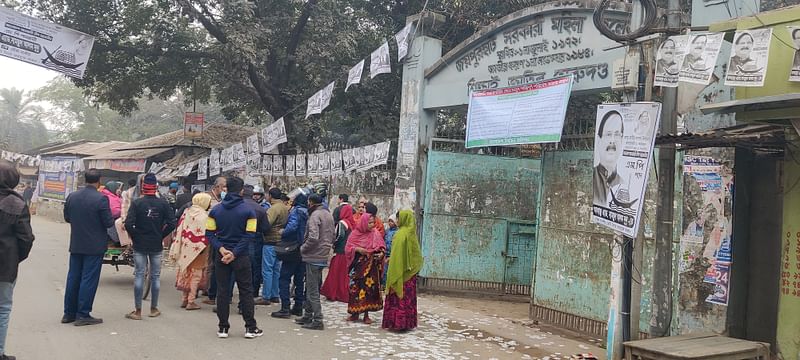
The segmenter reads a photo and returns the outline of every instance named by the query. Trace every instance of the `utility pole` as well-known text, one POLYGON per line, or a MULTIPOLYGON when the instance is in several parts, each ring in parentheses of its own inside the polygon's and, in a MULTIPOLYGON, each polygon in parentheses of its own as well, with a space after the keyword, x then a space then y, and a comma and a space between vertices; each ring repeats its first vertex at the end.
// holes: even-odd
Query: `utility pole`
MULTIPOLYGON (((656 214, 656 222, 655 255, 653 269, 653 302, 650 334, 654 337, 669 336, 672 309, 673 267, 673 241, 675 170, 676 152, 674 144, 666 144, 659 147, 658 156, 658 198, 656 214)), ((677 133, 677 88, 663 88, 663 97, 660 130, 661 135, 677 133)), ((681 24, 679 0, 668 0, 667 19, 667 26, 670 31, 680 28, 681 24)))

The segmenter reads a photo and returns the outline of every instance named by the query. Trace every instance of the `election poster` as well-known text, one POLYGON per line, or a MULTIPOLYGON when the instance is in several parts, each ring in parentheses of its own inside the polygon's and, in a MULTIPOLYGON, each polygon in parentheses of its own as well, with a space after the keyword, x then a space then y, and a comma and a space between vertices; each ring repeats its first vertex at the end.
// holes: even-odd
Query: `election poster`
POLYGON ((308 102, 306 114, 306 119, 311 115, 317 114, 321 114, 323 110, 329 106, 333 93, 335 82, 332 82, 324 88, 315 93, 312 97, 308 99, 308 102))
POLYGON ((349 70, 347 83, 346 86, 345 91, 346 93, 351 85, 360 84, 361 80, 365 63, 365 60, 361 60, 361 61, 349 70))
POLYGON ((413 23, 408 23, 402 30, 395 35, 395 39, 398 47, 398 62, 402 61, 407 55, 409 46, 409 37, 411 33, 413 23))
POLYGON ((709 85, 715 68, 723 40, 724 33, 709 33, 707 34, 696 34, 690 35, 688 42, 688 47, 685 54, 679 76, 680 81, 703 85, 709 85))
POLYGON ((473 91, 470 96, 467 119, 466 144, 467 148, 556 142, 560 141, 574 78, 570 75, 525 85, 505 88, 473 91))
POLYGON ((251 156, 255 154, 260 154, 260 146, 258 136, 257 134, 253 134, 247 138, 247 152, 248 156, 251 156))
POLYGON ((660 119, 661 104, 652 102, 599 104, 597 113, 594 151, 593 196, 591 221, 609 228, 630 237, 636 237, 642 212, 656 132, 660 119))
POLYGON ((359 152, 360 155, 359 160, 359 166, 358 170, 363 171, 367 170, 375 166, 373 162, 375 154, 375 145, 369 145, 362 148, 359 152))
POLYGON ((288 176, 295 176, 295 170, 296 166, 295 164, 296 160, 294 155, 286 155, 285 158, 285 175, 288 176))
POLYGON ((262 129, 262 152, 265 153, 272 151, 279 145, 287 142, 288 140, 284 120, 282 117, 276 121, 262 129))
POLYGON ((275 176, 282 176, 286 175, 285 169, 286 169, 285 165, 284 164, 286 161, 288 164, 288 158, 287 160, 285 156, 273 156, 272 159, 272 175, 275 176))
POLYGON ((330 159, 331 173, 332 175, 344 173, 343 160, 343 151, 334 151, 330 153, 330 159))
POLYGON ((307 161, 308 159, 308 163, 307 170, 308 176, 316 176, 320 173, 318 173, 319 165, 319 155, 317 154, 308 154, 307 161))
POLYGON ((198 160, 198 171, 197 180, 206 180, 208 177, 208 170, 209 162, 208 164, 209 158, 207 157, 203 157, 198 160))
POLYGON ((209 161, 209 169, 208 176, 215 176, 220 174, 221 170, 220 155, 220 151, 216 149, 212 149, 210 152, 209 161))
POLYGON ((656 54, 656 61, 654 81, 654 86, 671 87, 678 87, 680 71, 679 67, 683 62, 686 51, 689 35, 679 35, 677 36, 671 36, 665 39, 660 45, 656 54))
POLYGON ((377 144, 376 143, 374 151, 375 153, 373 160, 374 166, 385 165, 388 163, 391 144, 391 141, 381 143, 377 144))
POLYGON ((261 175, 265 176, 269 176, 273 175, 273 166, 272 162, 273 160, 273 156, 271 155, 264 155, 262 156, 261 167, 261 175))
POLYGON ((319 161, 318 171, 320 176, 324 176, 326 177, 331 175, 330 152, 324 152, 319 154, 318 163, 319 161))
POLYGON ((380 74, 391 73, 391 67, 390 50, 387 42, 383 42, 385 43, 381 46, 371 54, 370 73, 370 78, 373 78, 380 74))
POLYGON ((789 81, 796 82, 800 82, 800 26, 787 26, 788 31, 791 39, 792 40, 791 44, 795 49, 792 63, 790 72, 789 81))
POLYGON ((764 80, 766 76, 770 44, 771 40, 772 28, 749 30, 740 30, 735 32, 733 43, 733 48, 728 65, 728 69, 725 78, 725 86, 760 87, 764 85, 764 80))
POLYGON ((260 173, 262 165, 261 164, 261 156, 258 152, 254 154, 247 154, 247 175, 256 175, 260 173))
POLYGON ((356 159, 356 153, 358 149, 346 149, 342 151, 344 170, 346 172, 350 172, 355 171, 358 167, 358 163, 356 159))
POLYGON ((93 36, 46 21, 22 14, 8 8, 0 6, 0 55, 59 72, 74 78, 83 79, 95 39, 93 36))
POLYGON ((299 177, 307 175, 307 171, 306 154, 297 154, 295 157, 295 176, 299 177))

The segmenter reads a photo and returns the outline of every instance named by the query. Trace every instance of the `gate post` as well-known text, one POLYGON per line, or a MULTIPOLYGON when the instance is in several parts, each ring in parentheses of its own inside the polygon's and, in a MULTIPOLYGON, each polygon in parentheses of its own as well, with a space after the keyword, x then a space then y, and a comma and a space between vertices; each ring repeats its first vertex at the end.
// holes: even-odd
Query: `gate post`
POLYGON ((397 165, 394 198, 394 210, 407 209, 413 209, 417 215, 418 229, 421 229, 421 211, 424 205, 424 182, 427 163, 427 148, 435 132, 436 126, 436 117, 434 111, 426 111, 423 107, 423 99, 425 88, 425 70, 442 57, 442 45, 440 40, 425 36, 423 31, 444 22, 443 16, 428 11, 408 18, 407 23, 418 22, 415 26, 418 30, 414 35, 404 67, 403 72, 398 145, 397 165))

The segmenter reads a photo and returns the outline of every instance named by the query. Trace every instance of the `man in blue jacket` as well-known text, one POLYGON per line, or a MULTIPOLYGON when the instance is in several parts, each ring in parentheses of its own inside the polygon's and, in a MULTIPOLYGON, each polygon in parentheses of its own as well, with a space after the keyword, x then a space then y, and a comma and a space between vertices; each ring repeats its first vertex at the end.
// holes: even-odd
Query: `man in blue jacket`
POLYGON ((303 316, 303 304, 305 297, 304 281, 305 277, 305 266, 301 259, 300 248, 304 240, 307 220, 308 220, 308 205, 307 201, 308 195, 305 189, 297 189, 289 196, 292 206, 286 225, 281 236, 281 240, 278 246, 284 248, 296 246, 296 251, 277 255, 282 263, 280 273, 279 283, 281 303, 281 310, 271 313, 271 317, 288 319, 292 315, 303 316), (291 306, 290 291, 290 284, 293 283, 295 291, 294 297, 295 301, 294 306, 291 306))
POLYGON ((97 190, 100 185, 100 172, 95 169, 89 169, 84 174, 86 186, 82 189, 71 194, 67 197, 64 207, 64 219, 71 226, 69 268, 67 278, 64 299, 64 314, 61 323, 72 323, 76 326, 95 325, 104 322, 99 318, 94 318, 90 314, 99 282, 102 260, 106 250, 109 237, 106 229, 114 225, 108 199, 97 190))
POLYGON ((255 338, 263 335, 263 331, 258 328, 254 315, 254 302, 251 263, 248 255, 249 245, 253 240, 257 230, 257 214, 251 207, 244 202, 242 196, 244 183, 242 179, 237 177, 228 177, 227 182, 227 193, 220 206, 214 207, 209 214, 207 222, 206 233, 212 245, 216 277, 218 289, 217 296, 217 314, 219 322, 218 338, 227 338, 230 326, 229 319, 231 297, 232 275, 239 287, 240 307, 245 323, 245 338, 255 338))

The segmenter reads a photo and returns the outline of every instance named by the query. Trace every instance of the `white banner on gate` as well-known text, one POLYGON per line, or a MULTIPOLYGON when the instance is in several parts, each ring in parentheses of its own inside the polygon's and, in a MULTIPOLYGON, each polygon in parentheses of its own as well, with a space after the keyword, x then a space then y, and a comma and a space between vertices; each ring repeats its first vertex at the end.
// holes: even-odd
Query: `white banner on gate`
POLYGON ((387 73, 391 73, 391 66, 390 53, 389 49, 388 42, 383 42, 385 43, 371 54, 370 73, 370 78, 374 78, 376 75, 387 73))

